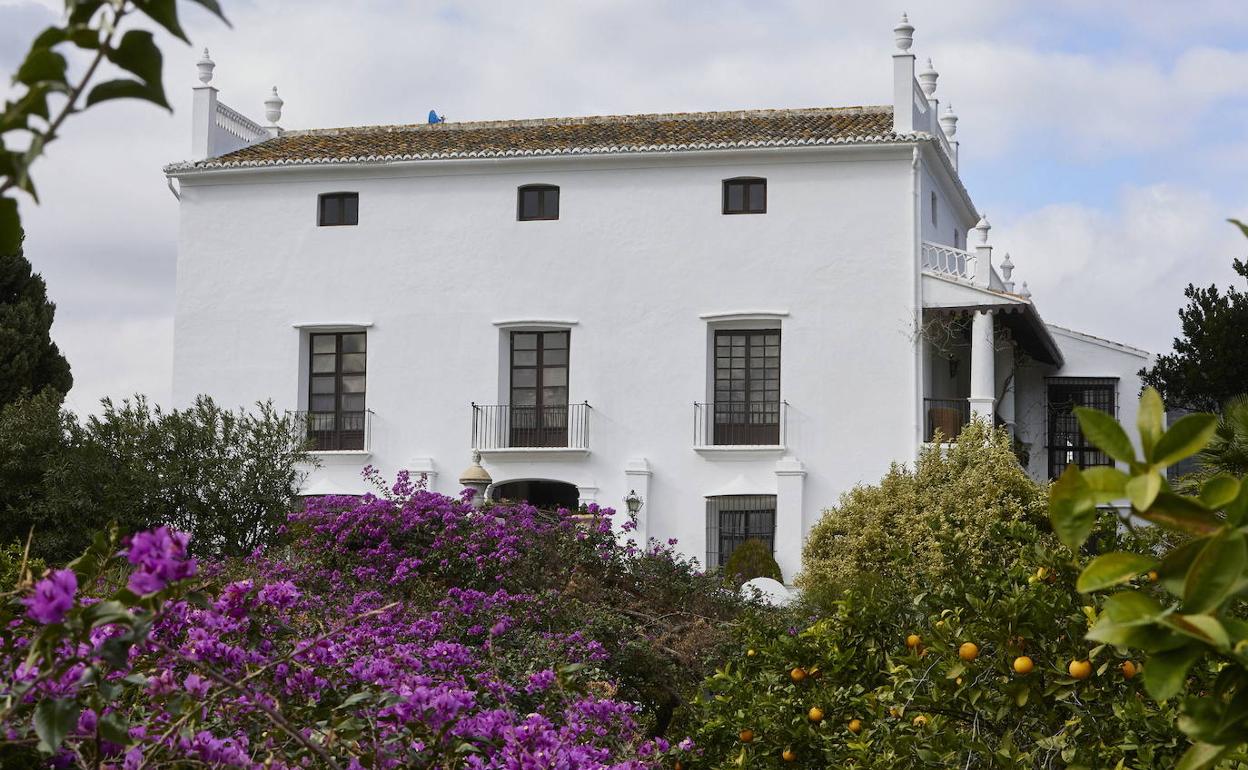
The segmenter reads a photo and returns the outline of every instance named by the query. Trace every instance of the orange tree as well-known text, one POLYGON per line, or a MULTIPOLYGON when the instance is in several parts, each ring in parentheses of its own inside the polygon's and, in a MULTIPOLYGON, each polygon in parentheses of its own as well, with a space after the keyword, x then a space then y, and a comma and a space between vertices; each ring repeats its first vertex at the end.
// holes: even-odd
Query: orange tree
MULTIPOLYGON (((708 679, 686 712, 679 732, 691 734, 697 746, 676 756, 682 767, 1007 768, 1170 768, 1182 757, 1188 743, 1176 725, 1177 705, 1148 698, 1140 677, 1141 661, 1117 647, 1084 638, 1101 617, 1103 605, 1076 590, 1076 572, 1042 521, 1025 516, 1002 522, 983 515, 982 543, 998 558, 965 561, 965 569, 949 569, 950 561, 939 562, 940 577, 924 578, 925 568, 918 564, 906 575, 906 553, 873 564, 877 579, 865 573, 826 588, 808 580, 799 606, 755 619, 741 631, 737 654, 708 679)), ((1151 543, 1106 521, 1091 542, 1129 552, 1148 552, 1151 543)), ((1188 672, 1200 686, 1215 686, 1214 668, 1198 664, 1188 672)), ((920 485, 914 517, 931 510, 920 485)), ((1161 590, 1143 576, 1141 586, 1147 593, 1161 590)), ((979 433, 974 441, 991 443, 1001 438, 979 433)), ((944 537, 945 527, 928 526, 934 537, 944 537)), ((1015 474, 1016 466, 999 469, 1001 474, 1015 474)), ((1031 496, 1021 487, 1010 495, 1031 496)), ((930 494, 945 494, 933 484, 930 494)))
POLYGON ((1088 638, 1146 654, 1145 682, 1151 695, 1160 700, 1182 696, 1179 726, 1194 743, 1179 765, 1182 770, 1210 767, 1224 761, 1248 743, 1248 622, 1244 621, 1242 597, 1248 592, 1248 479, 1224 473, 1203 479, 1196 496, 1173 492, 1164 471, 1207 445, 1217 428, 1214 415, 1187 415, 1163 430, 1163 404, 1158 392, 1150 388, 1143 393, 1138 412, 1139 443, 1135 446, 1115 419, 1096 410, 1078 409, 1076 413, 1083 434, 1120 465, 1082 470, 1070 466, 1051 489, 1050 512, 1054 530, 1079 558, 1087 555, 1086 543, 1097 525, 1099 504, 1126 498, 1135 516, 1180 535, 1184 541, 1158 556, 1121 551, 1100 554, 1087 563, 1078 580, 1079 589, 1089 592, 1112 591, 1088 638), (1219 670, 1213 686, 1197 679, 1211 665, 1219 670), (1155 575, 1162 590, 1140 585, 1140 574, 1155 575))

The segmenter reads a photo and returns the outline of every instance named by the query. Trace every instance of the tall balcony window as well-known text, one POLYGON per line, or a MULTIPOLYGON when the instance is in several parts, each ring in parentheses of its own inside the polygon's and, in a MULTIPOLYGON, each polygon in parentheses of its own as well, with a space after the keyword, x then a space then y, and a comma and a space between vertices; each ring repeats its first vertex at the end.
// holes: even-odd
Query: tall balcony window
POLYGON ((568 397, 569 353, 570 331, 511 331, 510 374, 510 447, 568 447, 569 408, 568 397))
POLYGON ((761 330, 716 330, 715 335, 714 402, 710 406, 712 445, 773 446, 781 444, 782 402, 780 395, 780 329, 761 330))
POLYGON ((310 342, 308 408, 307 414, 309 438, 315 451, 365 450, 368 416, 366 408, 366 375, 367 341, 365 332, 342 332, 338 333, 314 333, 309 335, 310 342))

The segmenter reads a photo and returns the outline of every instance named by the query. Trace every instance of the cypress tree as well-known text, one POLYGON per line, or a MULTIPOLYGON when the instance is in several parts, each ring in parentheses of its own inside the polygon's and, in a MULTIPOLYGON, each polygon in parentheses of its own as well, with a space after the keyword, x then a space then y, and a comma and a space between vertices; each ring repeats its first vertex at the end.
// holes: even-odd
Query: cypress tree
POLYGON ((68 362, 51 339, 50 333, 56 306, 48 300, 45 281, 35 272, 20 247, 16 253, 0 257, 0 408, 24 396, 36 394, 47 388, 53 389, 63 397, 71 388, 73 381, 68 362))

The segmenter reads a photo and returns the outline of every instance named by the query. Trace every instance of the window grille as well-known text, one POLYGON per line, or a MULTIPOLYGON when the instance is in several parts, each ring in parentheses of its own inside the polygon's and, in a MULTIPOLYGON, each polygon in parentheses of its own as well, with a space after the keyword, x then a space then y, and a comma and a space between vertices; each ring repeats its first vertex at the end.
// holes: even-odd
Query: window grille
POLYGON ((776 495, 730 495, 707 497, 707 569, 722 567, 736 548, 747 540, 754 539, 762 541, 774 555, 776 505, 776 495))
POLYGON ((1093 445, 1083 436, 1074 413, 1076 407, 1093 408, 1117 417, 1117 378, 1068 378, 1055 377, 1046 379, 1047 401, 1047 433, 1048 471, 1051 478, 1057 478, 1071 463, 1081 468, 1113 465, 1112 459, 1093 445))

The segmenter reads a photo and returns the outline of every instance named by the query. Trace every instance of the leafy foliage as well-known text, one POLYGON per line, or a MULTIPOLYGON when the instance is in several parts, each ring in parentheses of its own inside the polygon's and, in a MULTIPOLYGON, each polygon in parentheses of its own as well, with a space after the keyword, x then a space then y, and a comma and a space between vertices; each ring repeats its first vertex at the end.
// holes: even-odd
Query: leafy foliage
POLYGON ((83 557, 0 607, 0 691, 14 696, 0 701, 0 757, 32 764, 40 757, 62 766, 295 768, 514 767, 639 768, 657 766, 678 749, 640 729, 665 704, 651 699, 653 681, 665 676, 667 689, 698 681, 707 671, 698 656, 716 651, 724 626, 751 608, 663 546, 619 542, 610 525, 611 512, 591 506, 583 513, 545 512, 523 504, 475 510, 466 499, 432 494, 402 475, 385 496, 319 498, 291 517, 288 546, 221 562, 197 563, 187 555, 185 536, 164 529, 134 537, 118 556, 116 534, 101 536, 83 557), (685 651, 670 646, 683 636, 685 651))
POLYGON ((1050 505, 1052 523, 1070 549, 1079 549, 1093 528, 1098 504, 1127 497, 1136 516, 1189 537, 1185 542, 1158 558, 1128 559, 1118 554, 1103 554, 1084 566, 1079 586, 1088 591, 1124 587, 1107 596, 1104 611, 1088 634, 1088 639, 1148 653, 1144 679, 1151 696, 1161 701, 1189 692, 1183 699, 1178 725, 1195 742, 1179 766, 1185 770, 1211 766, 1248 740, 1248 625, 1235 610, 1248 582, 1248 480, 1225 473, 1203 480, 1197 496, 1174 493, 1164 476, 1165 469, 1205 448, 1217 429, 1217 418, 1207 414, 1187 415, 1163 431, 1161 395, 1149 387, 1141 397, 1138 425, 1140 453, 1136 452, 1122 427, 1110 417, 1081 408, 1075 412, 1086 435, 1128 469, 1070 467, 1052 487, 1050 505), (1193 686, 1189 680, 1195 666, 1214 665, 1221 670, 1214 686, 1193 686), (1140 584, 1139 575, 1147 569, 1157 576, 1162 592, 1140 584))
POLYGON ((1248 476, 1248 394, 1233 398, 1225 404, 1214 433, 1209 442, 1196 456, 1196 470, 1180 478, 1176 486, 1185 494, 1197 494, 1205 482, 1219 475, 1229 475, 1242 478, 1248 476))
POLYGON ((302 478, 301 464, 306 463, 304 424, 292 415, 277 413, 270 404, 258 404, 255 413, 226 411, 204 396, 188 409, 165 411, 140 397, 117 404, 105 399, 102 412, 83 421, 60 407, 59 395, 47 392, 0 409, 0 542, 23 541, 33 528, 32 554, 51 563, 63 563, 89 544, 92 533, 116 521, 124 534, 164 523, 194 534, 198 554, 243 556, 259 545, 272 542, 293 507, 302 478))
POLYGON ((761 540, 750 538, 735 548, 724 566, 723 573, 726 579, 733 585, 737 587, 752 579, 759 577, 767 577, 778 581, 782 581, 782 572, 769 547, 761 540))
MULTIPOLYGON (((1172 353, 1159 356, 1152 368, 1139 371, 1144 383, 1158 390, 1169 407, 1198 411, 1218 412, 1231 398, 1248 392, 1248 358, 1242 354, 1248 347, 1248 294, 1233 287, 1223 292, 1215 285, 1200 289, 1190 283, 1184 292, 1189 304, 1179 312, 1182 336, 1174 340, 1172 353)), ((1234 259, 1233 268, 1239 276, 1248 279, 1248 261, 1234 259)), ((1247 236, 1248 225, 1232 220, 1247 236)))
POLYGON ((41 276, 33 273, 30 264, 20 249, 7 257, 0 251, 0 409, 23 395, 37 394, 49 387, 62 395, 67 394, 73 382, 68 363, 50 336, 56 306, 48 300, 45 283, 41 276))
POLYGON ((944 448, 935 445, 922 450, 913 470, 895 464, 877 485, 859 486, 844 495, 837 507, 828 510, 812 529, 803 551, 803 571, 796 581, 804 589, 848 588, 867 575, 917 592, 967 573, 1006 569, 1015 556, 1015 550, 1001 545, 1011 523, 1044 521, 1044 492, 1018 465, 1008 435, 977 421, 963 430, 955 443, 944 448))
MULTIPOLYGON (((169 109, 161 79, 163 58, 149 31, 133 28, 133 21, 142 17, 189 43, 179 22, 177 0, 65 0, 63 23, 48 27, 36 37, 14 75, 15 97, 5 103, 0 119, 0 257, 18 253, 22 236, 17 201, 7 196, 10 190, 21 190, 38 200, 30 172, 33 163, 57 137, 62 123, 71 115, 105 101, 122 98, 139 98, 169 109), (102 64, 120 71, 122 77, 91 85, 102 64), (81 68, 71 67, 67 54, 85 55, 81 68), (71 79, 71 69, 82 73, 71 79)), ((217 0, 191 0, 196 4, 225 20, 217 0)))

